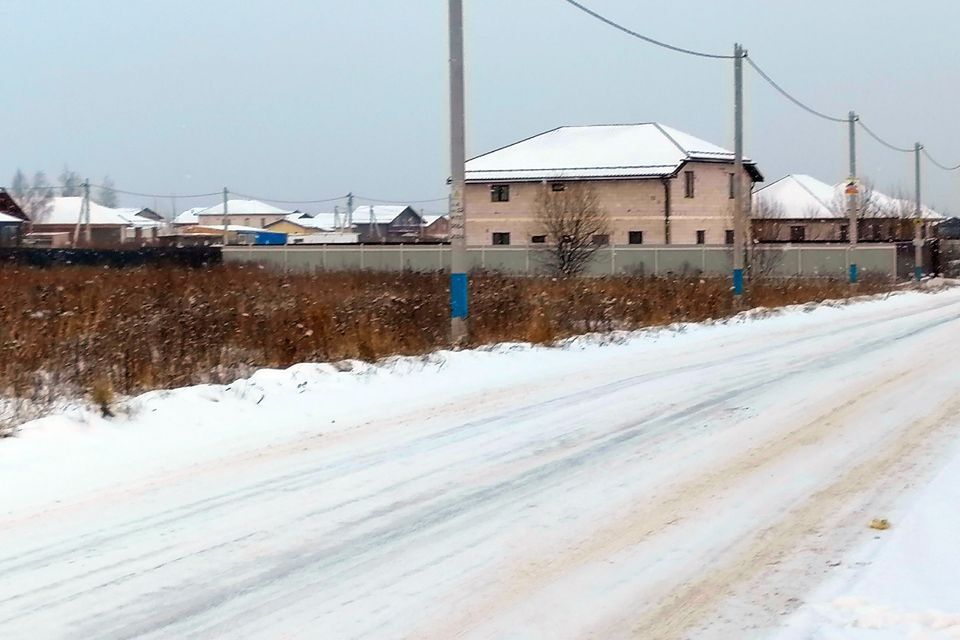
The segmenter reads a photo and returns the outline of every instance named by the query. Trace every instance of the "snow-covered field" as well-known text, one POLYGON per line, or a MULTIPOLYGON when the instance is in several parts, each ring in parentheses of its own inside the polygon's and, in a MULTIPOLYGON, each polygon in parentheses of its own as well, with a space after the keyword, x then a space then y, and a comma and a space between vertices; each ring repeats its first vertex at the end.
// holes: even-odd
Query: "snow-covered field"
POLYGON ((960 288, 934 293, 907 293, 857 304, 798 308, 779 314, 621 336, 614 345, 581 338, 561 350, 507 346, 341 370, 329 365, 301 365, 286 371, 264 371, 228 387, 200 387, 142 395, 122 417, 107 422, 79 410, 26 425, 17 438, 0 441, 0 638, 770 638, 960 638, 960 556, 955 552, 960 494, 960 288), (873 518, 889 518, 893 528, 882 532, 867 527, 873 518))

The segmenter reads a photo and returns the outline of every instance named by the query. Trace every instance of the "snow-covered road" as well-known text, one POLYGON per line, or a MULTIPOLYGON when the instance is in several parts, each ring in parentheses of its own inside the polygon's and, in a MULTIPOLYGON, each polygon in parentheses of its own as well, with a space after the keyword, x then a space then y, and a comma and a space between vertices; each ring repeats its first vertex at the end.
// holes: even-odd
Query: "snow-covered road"
POLYGON ((0 638, 645 638, 765 638, 862 543, 878 534, 865 526, 875 517, 885 517, 944 464, 960 435, 960 290, 910 294, 846 306, 799 309, 778 316, 638 335, 620 344, 457 353, 420 366, 404 364, 370 373, 266 372, 230 389, 202 388, 142 398, 138 414, 117 423, 62 418, 45 421, 0 446, 0 638))

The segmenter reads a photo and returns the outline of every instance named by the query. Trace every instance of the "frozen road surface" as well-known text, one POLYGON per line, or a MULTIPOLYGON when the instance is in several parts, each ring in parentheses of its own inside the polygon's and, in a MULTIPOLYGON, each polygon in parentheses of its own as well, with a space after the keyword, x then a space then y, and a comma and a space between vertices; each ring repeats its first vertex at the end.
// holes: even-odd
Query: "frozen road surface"
POLYGON ((639 334, 605 346, 585 339, 562 349, 501 348, 343 372, 324 365, 264 372, 227 388, 209 386, 149 395, 136 400, 131 414, 109 422, 76 412, 27 425, 19 437, 0 442, 0 638, 164 638, 475 639, 502 638, 768 638, 864 544, 886 534, 867 528, 872 518, 896 516, 954 454, 960 427, 960 290, 935 293, 909 293, 853 305, 798 309, 767 317, 639 334))

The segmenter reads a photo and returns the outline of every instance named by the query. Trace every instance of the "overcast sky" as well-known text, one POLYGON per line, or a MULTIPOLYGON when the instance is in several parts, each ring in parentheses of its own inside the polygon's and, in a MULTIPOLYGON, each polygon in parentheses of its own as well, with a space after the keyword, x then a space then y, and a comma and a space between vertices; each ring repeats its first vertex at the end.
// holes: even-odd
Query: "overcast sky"
MULTIPOLYGON (((96 181, 108 173, 121 189, 165 194, 231 190, 260 197, 293 200, 332 197, 352 191, 365 197, 405 201, 445 197, 448 154, 446 0, 0 0, 0 58, 5 62, 0 107, 0 185, 18 168, 46 170, 53 179, 65 164, 96 181)), ((960 163, 960 120, 957 109, 960 5, 956 0, 806 0, 802 2, 689 0, 680 4, 634 0, 582 0, 585 4, 637 30, 683 46, 726 53, 740 40, 763 69, 816 108, 842 117, 853 108, 879 133, 902 147, 921 141, 943 162, 960 163)), ((732 148, 732 62, 686 57, 636 41, 580 13, 561 0, 467 0, 468 152, 474 155, 559 125, 658 121, 732 148)), ((781 98, 747 69, 747 149, 770 182, 787 173, 808 173, 832 183, 846 177, 846 126, 819 121, 781 98)), ((864 136, 860 141, 861 174, 869 175, 881 190, 912 192, 912 155, 889 152, 864 136)), ((960 176, 925 166, 925 201, 953 212, 960 211, 960 176)), ((153 199, 124 198, 124 202, 154 206, 153 199)), ((167 214, 172 202, 165 198, 155 203, 167 214)), ((332 209, 333 204, 307 206, 307 210, 332 209)), ((179 200, 179 208, 202 203, 179 200)), ((436 211, 446 203, 422 205, 436 211)))

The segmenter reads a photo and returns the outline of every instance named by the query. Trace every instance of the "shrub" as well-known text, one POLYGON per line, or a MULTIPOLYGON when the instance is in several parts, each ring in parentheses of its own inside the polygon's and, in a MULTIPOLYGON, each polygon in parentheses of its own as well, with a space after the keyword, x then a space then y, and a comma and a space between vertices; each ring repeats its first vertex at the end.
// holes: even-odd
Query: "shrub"
MULTIPOLYGON (((151 389, 231 381, 261 367, 282 368, 299 362, 379 359, 384 356, 419 354, 448 345, 449 324, 446 274, 359 272, 284 274, 255 267, 221 265, 203 271, 172 266, 125 269, 82 267, 32 268, 0 265, 0 398, 25 398, 35 408, 62 397, 81 397, 87 393, 102 412, 109 413, 114 393, 126 395, 151 389)), ((471 277, 471 344, 521 340, 544 343, 576 334, 724 317, 734 312, 728 280, 720 278, 613 277, 556 279, 479 273, 471 277)), ((777 306, 883 291, 891 285, 867 280, 854 289, 839 280, 811 279, 755 282, 746 298, 746 306, 777 306)))

